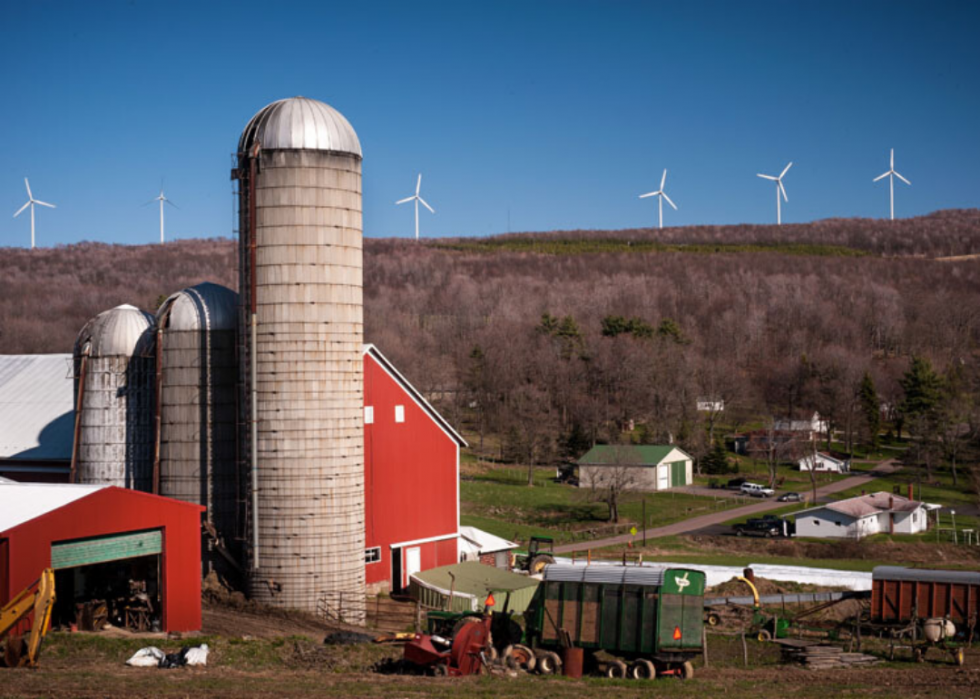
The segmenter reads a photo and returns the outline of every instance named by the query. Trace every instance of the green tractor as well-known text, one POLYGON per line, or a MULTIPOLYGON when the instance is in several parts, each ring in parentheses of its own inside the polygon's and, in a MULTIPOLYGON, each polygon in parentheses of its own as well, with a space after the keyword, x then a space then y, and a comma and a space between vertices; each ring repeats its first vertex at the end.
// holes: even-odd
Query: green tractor
POLYGON ((527 554, 519 554, 516 558, 516 569, 527 572, 532 575, 544 573, 544 566, 555 563, 554 554, 554 540, 550 537, 532 536, 528 546, 527 554))

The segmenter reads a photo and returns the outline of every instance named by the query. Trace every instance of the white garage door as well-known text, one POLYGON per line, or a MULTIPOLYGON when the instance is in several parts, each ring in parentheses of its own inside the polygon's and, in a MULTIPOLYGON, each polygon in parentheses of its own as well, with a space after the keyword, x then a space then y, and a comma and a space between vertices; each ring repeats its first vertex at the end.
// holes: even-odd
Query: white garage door
POLYGON ((657 486, 658 490, 665 490, 670 487, 669 480, 669 467, 667 466, 661 465, 657 467, 658 480, 658 484, 657 486))

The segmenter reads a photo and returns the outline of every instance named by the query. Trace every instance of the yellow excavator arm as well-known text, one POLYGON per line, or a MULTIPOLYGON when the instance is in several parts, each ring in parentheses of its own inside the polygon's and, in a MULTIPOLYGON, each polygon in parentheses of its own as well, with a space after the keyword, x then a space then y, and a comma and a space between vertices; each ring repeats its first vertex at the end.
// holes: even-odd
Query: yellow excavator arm
MULTIPOLYGON (((36 665, 41 643, 48 630, 55 597, 55 579, 53 569, 46 568, 40 578, 22 591, 0 610, 0 640, 5 639, 16 624, 25 618, 33 611, 35 616, 27 643, 27 653, 18 659, 18 665, 32 667, 36 665)), ((19 652, 11 653, 8 647, 7 657, 19 657, 19 652)), ((9 638, 7 643, 20 642, 20 639, 9 638)))

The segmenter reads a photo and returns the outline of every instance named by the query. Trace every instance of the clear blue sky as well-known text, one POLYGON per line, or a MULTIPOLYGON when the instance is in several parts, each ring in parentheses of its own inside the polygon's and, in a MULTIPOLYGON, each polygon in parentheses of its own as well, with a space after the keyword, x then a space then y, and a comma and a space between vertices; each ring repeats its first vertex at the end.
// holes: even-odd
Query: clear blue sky
POLYGON ((57 210, 38 209, 38 245, 90 241, 151 243, 159 236, 156 208, 139 206, 156 194, 163 176, 167 194, 181 209, 167 209, 168 237, 229 236, 233 226, 229 157, 247 120, 269 101, 299 94, 323 100, 341 111, 357 129, 364 152, 365 233, 372 236, 412 235, 412 208, 393 203, 412 192, 416 172, 423 171, 423 194, 438 214, 423 213, 423 236, 494 234, 511 230, 635 227, 656 224, 656 202, 636 197, 657 187, 662 169, 669 168, 667 190, 681 211, 664 213, 668 225, 774 222, 773 188, 754 174, 777 173, 792 159, 784 221, 796 222, 841 216, 887 217, 888 185, 870 180, 887 169, 888 148, 896 148, 897 168, 914 186, 897 185, 897 216, 919 215, 943 208, 980 206, 980 2, 755 2, 259 2, 61 2, 9 0, 0 5, 0 73, 4 98, 0 117, 0 245, 29 245, 29 217, 10 218, 26 199, 22 178, 29 175, 36 197, 58 204, 57 210))

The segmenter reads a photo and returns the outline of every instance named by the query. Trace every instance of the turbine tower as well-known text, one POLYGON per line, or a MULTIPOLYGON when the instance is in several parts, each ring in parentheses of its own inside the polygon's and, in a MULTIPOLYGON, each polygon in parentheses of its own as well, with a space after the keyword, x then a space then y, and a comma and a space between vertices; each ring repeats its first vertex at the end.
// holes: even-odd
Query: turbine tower
POLYGON ((645 198, 653 196, 658 196, 659 212, 659 227, 663 229, 663 200, 666 199, 670 206, 677 210, 678 208, 664 191, 664 187, 667 174, 666 168, 663 173, 660 189, 656 191, 640 195, 639 198, 645 198))
POLYGON ((159 195, 142 205, 144 207, 156 201, 159 201, 160 215, 160 242, 162 245, 165 241, 164 228, 164 202, 176 208, 179 208, 172 201, 165 197, 163 190, 161 185, 161 189, 159 195))
POLYGON ((29 184, 28 180, 25 176, 25 184, 29 199, 13 216, 15 218, 29 206, 31 210, 31 249, 35 249, 35 211, 34 206, 36 204, 51 208, 56 208, 55 205, 34 199, 29 184))
POLYGON ((890 164, 890 169, 873 180, 873 182, 879 181, 887 176, 890 180, 890 216, 891 220, 894 220, 894 178, 897 177, 909 186, 912 184, 894 169, 894 149, 891 149, 890 164))
POLYGON ((780 195, 781 193, 783 198, 788 204, 788 199, 782 180, 792 166, 792 162, 790 161, 779 176, 773 176, 761 174, 757 174, 758 177, 776 182, 777 219, 777 225, 781 225, 781 208, 780 195))
POLYGON ((415 238, 417 242, 419 239, 419 203, 426 207, 430 212, 434 214, 434 209, 420 196, 421 174, 419 172, 417 183, 416 190, 414 195, 395 202, 398 205, 412 201, 415 201, 415 238))

